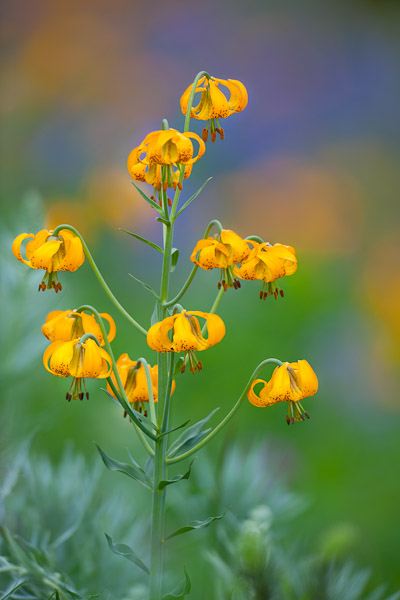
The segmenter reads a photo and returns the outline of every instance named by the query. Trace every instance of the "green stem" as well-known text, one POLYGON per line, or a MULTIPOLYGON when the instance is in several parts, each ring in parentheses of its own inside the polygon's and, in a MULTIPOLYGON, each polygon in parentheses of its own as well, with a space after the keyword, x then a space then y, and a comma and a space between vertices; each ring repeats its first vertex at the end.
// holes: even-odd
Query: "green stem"
MULTIPOLYGON (((105 344, 105 347, 112 361, 112 366, 119 390, 119 397, 117 398, 123 408, 129 410, 129 402, 124 389, 117 367, 114 355, 109 341, 108 340, 107 333, 102 318, 96 309, 90 305, 82 305, 76 311, 79 312, 85 310, 92 312, 99 326, 102 333, 105 344)), ((132 419, 135 425, 144 433, 155 440, 156 436, 148 432, 144 426, 136 418, 135 420, 132 415, 132 419)))
MULTIPOLYGON (((198 269, 198 265, 194 265, 190 274, 188 278, 183 286, 179 292, 174 298, 167 302, 163 303, 163 306, 167 308, 177 303, 179 299, 183 296, 189 287, 198 269)), ((221 232, 223 228, 221 223, 217 220, 212 220, 208 225, 205 231, 203 238, 205 239, 207 238, 212 227, 215 226, 218 228, 219 232, 221 232)))
POLYGON ((193 101, 197 84, 200 79, 205 76, 209 79, 210 75, 205 71, 200 71, 196 76, 192 85, 185 117, 185 121, 184 132, 189 132, 190 117, 193 101))
POLYGON ((142 327, 123 307, 115 297, 104 279, 95 262, 84 239, 78 231, 73 227, 67 224, 63 224, 56 227, 54 231, 54 235, 57 235, 63 228, 71 231, 80 238, 86 257, 100 284, 111 301, 126 319, 139 331, 144 335, 147 335, 147 330, 142 327))
POLYGON ((283 364, 280 360, 273 358, 269 358, 260 363, 253 372, 247 384, 238 400, 229 413, 225 417, 207 436, 191 449, 182 454, 172 458, 166 459, 166 463, 170 464, 179 462, 187 458, 196 452, 210 441, 229 421, 237 411, 246 397, 252 383, 264 366, 270 363, 274 363, 280 366, 283 364))

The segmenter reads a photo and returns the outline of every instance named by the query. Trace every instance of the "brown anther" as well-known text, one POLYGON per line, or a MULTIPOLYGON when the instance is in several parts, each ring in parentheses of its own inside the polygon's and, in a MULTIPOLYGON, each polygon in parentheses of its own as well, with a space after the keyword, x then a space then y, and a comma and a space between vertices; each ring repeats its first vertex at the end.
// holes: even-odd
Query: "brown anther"
POLYGON ((212 131, 211 134, 211 142, 214 143, 215 143, 216 139, 217 136, 216 131, 212 131))
POLYGON ((207 142, 208 138, 209 132, 207 128, 203 128, 202 133, 202 138, 204 142, 207 142))
POLYGON ((241 288, 241 282, 239 280, 235 280, 237 281, 237 287, 240 288, 241 288))
POLYGON ((142 413, 142 408, 141 405, 138 409, 139 412, 142 413))
POLYGON ((289 426, 290 424, 290 416, 288 415, 286 415, 286 421, 289 426))
POLYGON ((221 289, 221 281, 219 281, 217 285, 218 289, 221 289))
POLYGON ((68 391, 66 394, 66 399, 69 403, 71 401, 72 397, 72 396, 68 391))
POLYGON ((178 185, 177 183, 179 190, 180 190, 184 189, 183 188, 182 182, 178 182, 178 185))
POLYGON ((89 392, 86 392, 86 399, 89 400, 89 392))
POLYGON ((184 363, 183 363, 180 368, 181 375, 182 374, 185 372, 186 367, 184 363))
POLYGON ((279 290, 275 289, 274 294, 275 300, 277 300, 278 296, 278 291, 279 290))
POLYGON ((283 298, 284 296, 284 292, 281 288, 280 291, 281 292, 279 292, 281 297, 283 298))
POLYGON ((126 418, 127 416, 127 412, 125 409, 123 412, 123 418, 126 418))
POLYGON ((162 184, 164 192, 166 192, 168 188, 168 184, 167 182, 163 182, 163 184, 162 184))
POLYGON ((62 289, 62 286, 60 282, 59 281, 58 286, 59 291, 63 290, 62 289))
POLYGON ((263 294, 263 300, 265 301, 267 298, 268 294, 269 293, 265 292, 263 294))
POLYGON ((146 409, 144 412, 144 416, 147 417, 148 416, 148 412, 146 409))
POLYGON ((224 140, 225 136, 223 128, 219 128, 219 132, 221 140, 221 141, 224 140))
POLYGON ((190 366, 189 371, 193 374, 195 373, 196 369, 196 367, 192 366, 190 366))
POLYGON ((150 199, 154 201, 155 201, 155 198, 153 194, 151 197, 150 195, 150 199))
POLYGON ((223 286, 225 293, 228 289, 228 284, 225 282, 223 282, 223 286))
POLYGON ((82 392, 78 394, 79 400, 82 401, 84 397, 84 393, 82 392))
POLYGON ((300 415, 301 420, 304 421, 305 420, 303 415, 300 415))
POLYGON ((197 365, 197 369, 198 371, 202 371, 203 367, 202 363, 200 360, 197 365))
POLYGON ((308 412, 305 412, 305 415, 307 419, 310 419, 310 416, 308 412))
POLYGON ((263 293, 262 289, 259 293, 260 298, 262 301, 263 297, 263 293))
POLYGON ((295 418, 293 417, 291 417, 291 422, 294 426, 295 422, 295 418))
POLYGON ((172 205, 172 201, 168 196, 167 203, 170 208, 172 205))
POLYGON ((173 182, 172 186, 174 190, 175 191, 176 191, 177 183, 175 182, 173 182))

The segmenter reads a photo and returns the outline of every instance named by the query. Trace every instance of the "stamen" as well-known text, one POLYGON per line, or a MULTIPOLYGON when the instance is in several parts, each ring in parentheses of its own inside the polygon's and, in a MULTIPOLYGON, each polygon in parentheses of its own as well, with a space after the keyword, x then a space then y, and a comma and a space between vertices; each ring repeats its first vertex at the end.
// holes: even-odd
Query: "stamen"
POLYGON ((261 301, 263 298, 263 292, 264 291, 260 290, 259 294, 261 301))
POLYGON ((215 143, 216 139, 217 136, 216 131, 212 131, 211 134, 211 142, 214 143, 215 143))
POLYGON ((224 130, 223 128, 219 128, 219 132, 221 140, 222 141, 223 141, 225 137, 224 130))
POLYGON ((183 186, 181 182, 177 182, 179 183, 177 184, 180 191, 181 190, 183 189, 183 186))
POLYGON ((172 201, 168 196, 167 200, 168 206, 171 207, 172 205, 172 201))
POLYGON ((279 291, 281 297, 283 298, 284 297, 284 293, 283 289, 280 289, 280 293, 279 291))
POLYGON ((202 138, 205 143, 206 143, 208 139, 208 135, 209 133, 208 128, 203 128, 202 133, 202 138))

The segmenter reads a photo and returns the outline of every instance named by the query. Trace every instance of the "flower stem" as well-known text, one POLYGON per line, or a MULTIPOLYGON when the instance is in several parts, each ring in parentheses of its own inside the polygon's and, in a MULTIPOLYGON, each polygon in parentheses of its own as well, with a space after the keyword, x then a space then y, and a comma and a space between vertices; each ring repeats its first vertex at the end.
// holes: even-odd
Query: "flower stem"
POLYGON ((247 384, 238 400, 227 415, 225 417, 213 430, 196 445, 191 449, 184 453, 175 457, 166 459, 167 464, 177 463, 187 458, 196 452, 205 445, 225 426, 238 410, 246 396, 250 386, 261 370, 266 364, 273 363, 282 366, 283 363, 279 360, 274 358, 269 358, 260 363, 253 372, 247 384))
POLYGON ((54 235, 57 235, 63 228, 71 231, 80 238, 87 259, 99 282, 107 295, 111 301, 126 319, 139 331, 144 335, 147 335, 147 330, 142 327, 123 307, 115 297, 104 279, 93 258, 85 241, 79 232, 73 227, 67 224, 63 224, 56 227, 54 231, 54 235))
POLYGON ((209 79, 210 75, 205 71, 200 71, 196 76, 192 85, 185 117, 185 121, 184 132, 188 132, 189 128, 190 121, 191 115, 191 111, 194 97, 197 84, 200 79, 205 76, 209 79))

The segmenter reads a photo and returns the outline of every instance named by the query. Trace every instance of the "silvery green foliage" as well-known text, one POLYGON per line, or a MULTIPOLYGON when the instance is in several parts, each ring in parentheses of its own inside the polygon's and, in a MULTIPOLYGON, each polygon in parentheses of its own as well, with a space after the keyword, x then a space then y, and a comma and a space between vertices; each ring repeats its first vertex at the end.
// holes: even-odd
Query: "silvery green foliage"
MULTIPOLYGON (((59 465, 54 467, 47 458, 29 457, 27 445, 11 459, 3 457, 1 468, 5 473, 0 491, 0 598, 33 598, 43 600, 51 597, 66 600, 73 598, 89 599, 100 592, 100 599, 124 598, 135 580, 139 583, 145 579, 126 565, 124 560, 115 556, 110 552, 103 531, 111 532, 117 539, 133 541, 143 548, 145 533, 140 516, 140 497, 136 496, 135 507, 128 511, 121 508, 132 505, 132 496, 122 484, 118 493, 106 489, 100 479, 104 472, 100 460, 91 466, 70 450, 66 451, 59 465), (22 583, 15 592, 11 592, 12 588, 22 583)), ((137 592, 129 593, 128 600, 141 600, 139 587, 137 592)))

